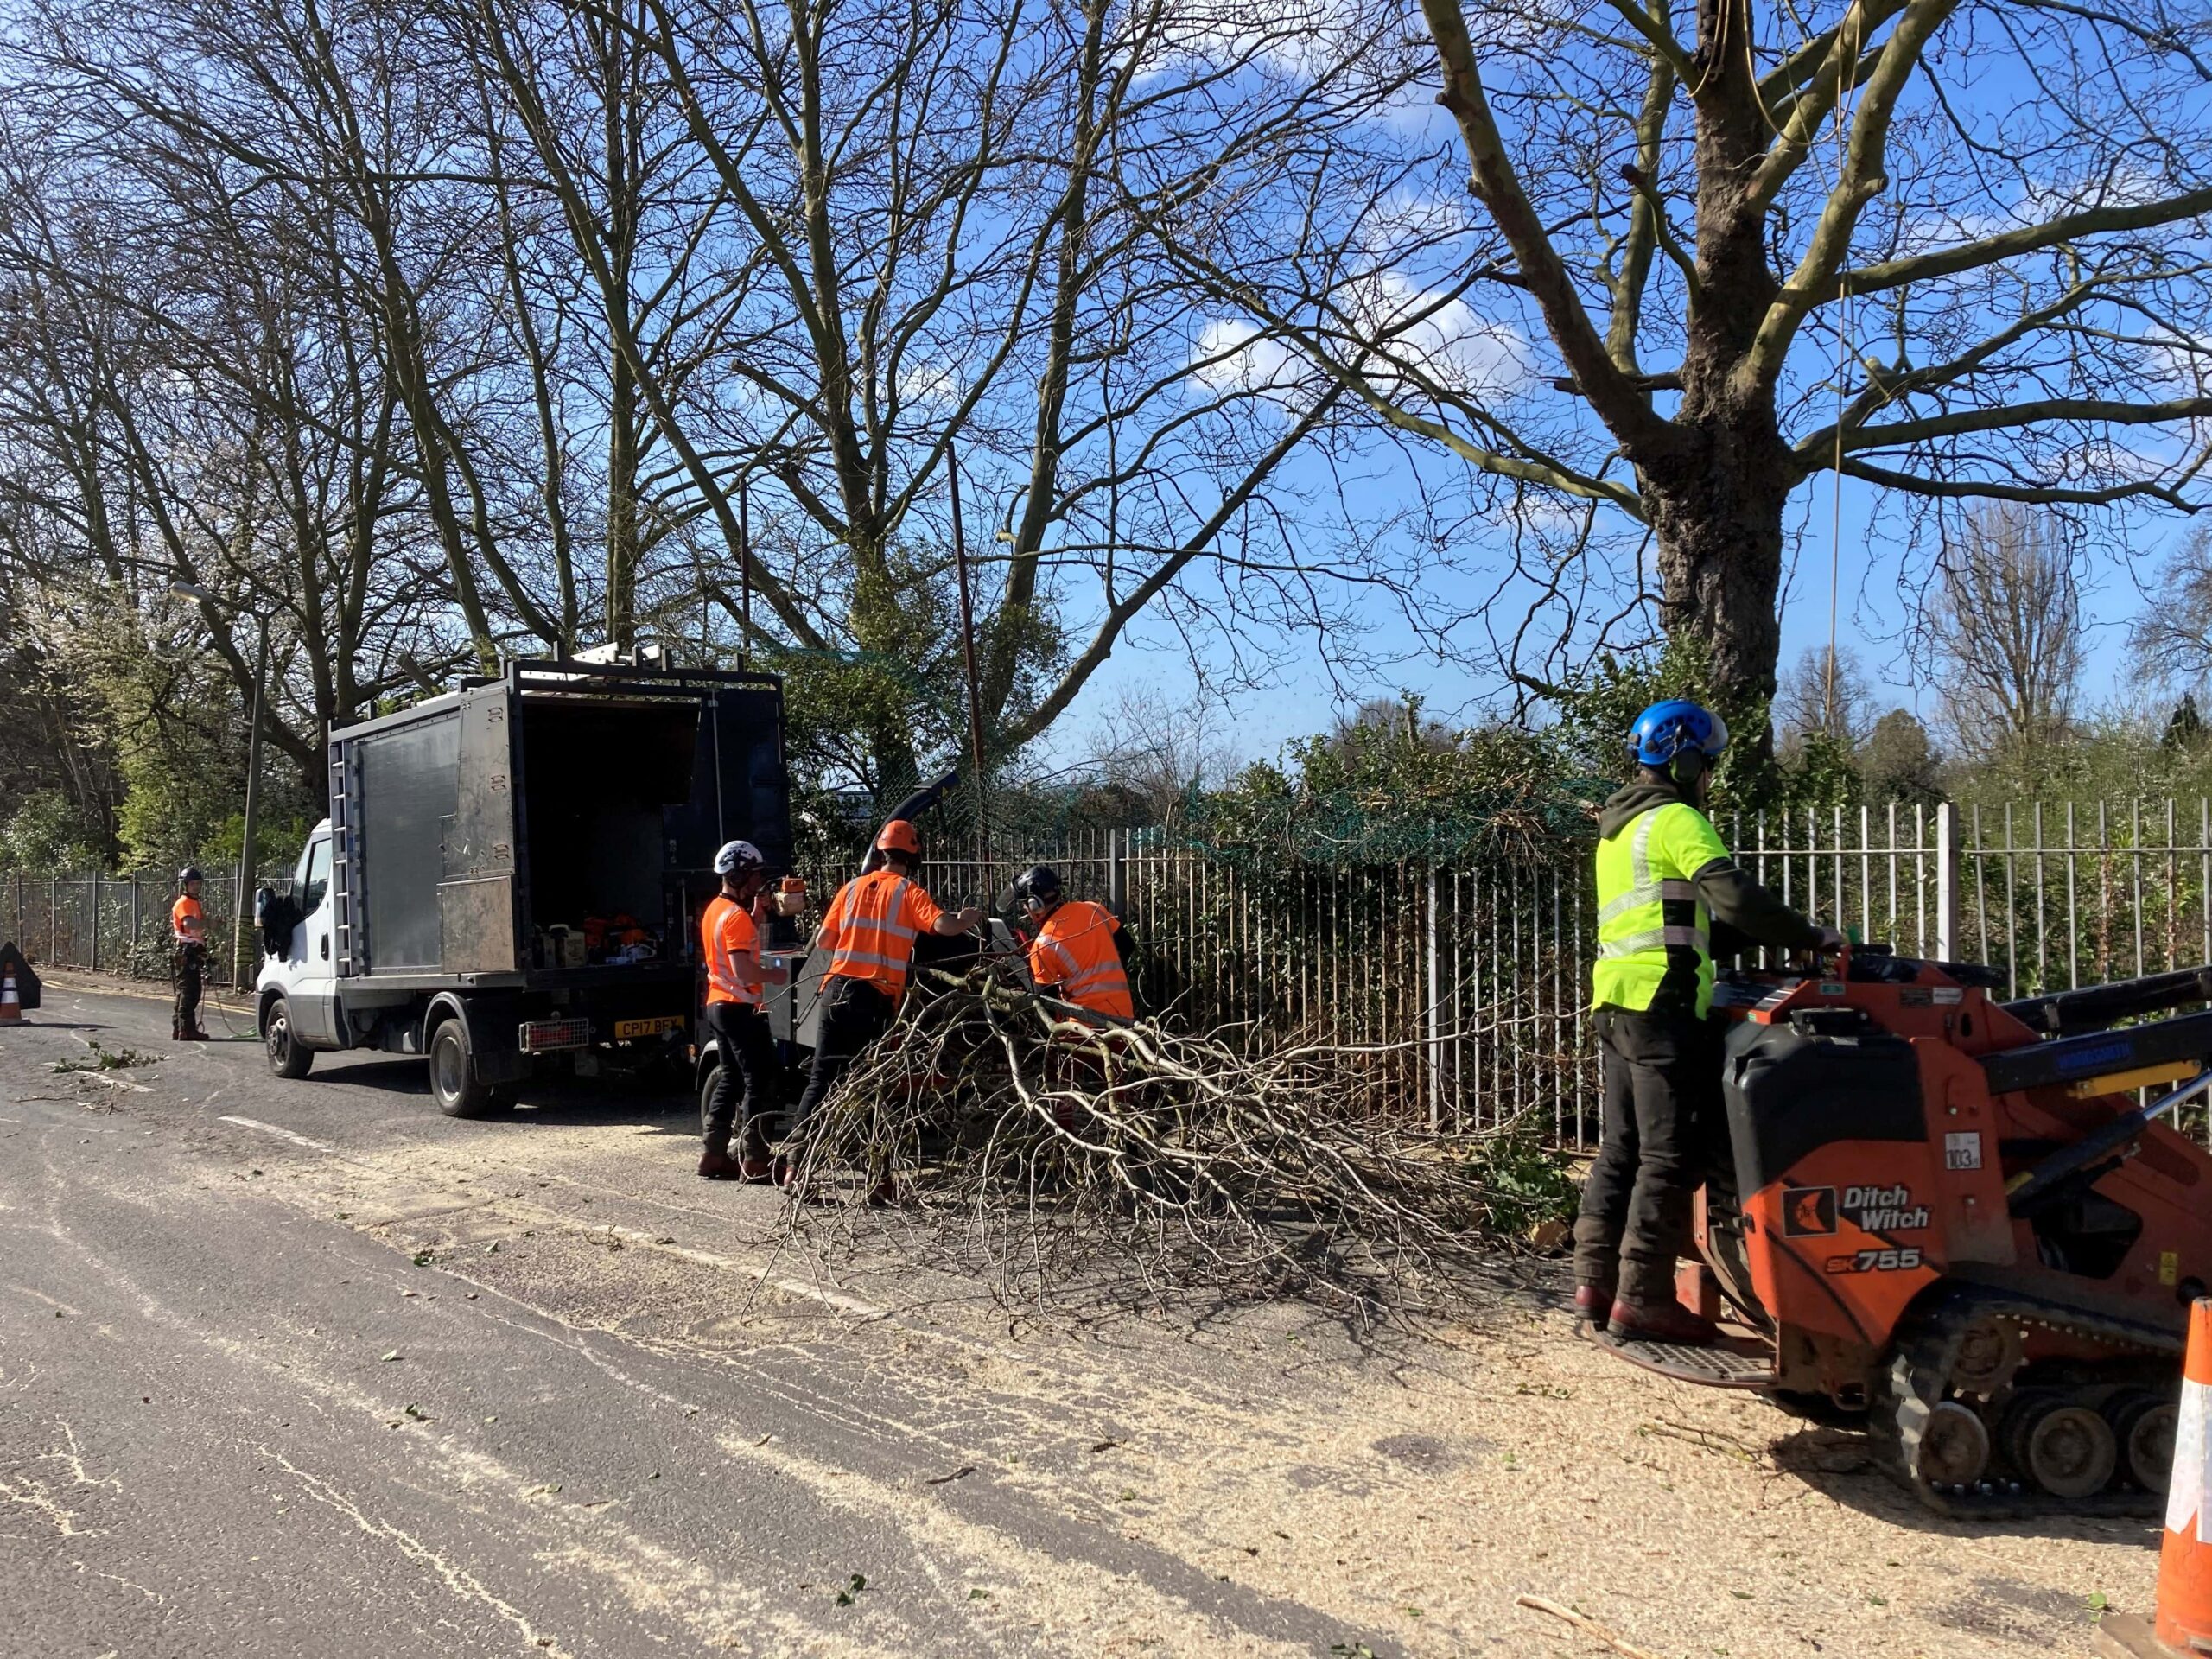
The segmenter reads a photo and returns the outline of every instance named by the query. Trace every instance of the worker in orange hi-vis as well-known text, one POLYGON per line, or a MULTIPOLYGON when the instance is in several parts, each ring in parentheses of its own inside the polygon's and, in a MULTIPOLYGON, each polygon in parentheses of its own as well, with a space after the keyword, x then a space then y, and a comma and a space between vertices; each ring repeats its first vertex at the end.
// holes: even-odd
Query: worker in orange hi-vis
POLYGON ((971 905, 956 914, 945 913, 916 880, 923 848, 914 824, 901 818, 887 823, 874 844, 886 863, 846 884, 830 902, 816 939, 817 948, 831 953, 821 990, 821 1012, 809 1079, 795 1112, 792 1131, 796 1134, 859 1056, 890 1027, 905 988, 917 939, 924 931, 948 938, 972 931, 983 923, 983 912, 971 905))
POLYGON ((766 985, 785 981, 785 969, 763 968, 758 930, 766 880, 763 856, 753 844, 741 840, 724 844, 713 862, 721 889, 701 915, 702 957, 706 969, 705 1020, 716 1041, 720 1066, 702 1118, 703 1149, 697 1173, 703 1179, 766 1181, 773 1171, 765 1126, 773 1109, 777 1082, 772 1038, 761 1005, 766 985), (734 1129, 738 1132, 739 1151, 734 1158, 729 1150, 734 1129))
POLYGON ((210 1040, 198 1021, 207 936, 207 922, 200 898, 203 877, 196 867, 187 866, 179 874, 180 893, 172 907, 173 976, 175 988, 172 1040, 210 1040))
POLYGON ((1090 1011, 1122 1020, 1134 1019, 1135 1010, 1129 985, 1126 937, 1116 917, 1094 901, 1065 899, 1058 875, 1049 867, 1038 865, 1025 872, 1016 883, 1028 922, 1036 931, 1028 955, 1032 975, 1039 990, 1090 1011))

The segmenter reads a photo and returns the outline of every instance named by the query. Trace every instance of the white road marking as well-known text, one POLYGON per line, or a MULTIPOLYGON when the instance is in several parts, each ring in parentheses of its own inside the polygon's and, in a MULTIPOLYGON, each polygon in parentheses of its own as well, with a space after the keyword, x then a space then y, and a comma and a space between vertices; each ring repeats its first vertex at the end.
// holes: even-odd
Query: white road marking
POLYGON ((264 1132, 308 1148, 327 1153, 335 1151, 331 1145, 309 1138, 286 1128, 246 1116, 226 1115, 219 1117, 219 1121, 264 1132))
POLYGON ((607 1235, 662 1251, 683 1260, 739 1274, 770 1288, 823 1305, 866 1320, 887 1318, 890 1310, 790 1277, 769 1277, 769 1268, 753 1267, 715 1253, 664 1243, 654 1236, 624 1227, 607 1225, 582 1225, 576 1230, 607 1235))
POLYGON ((59 1312, 64 1313, 71 1317, 84 1318, 81 1309, 58 1300, 28 1286, 11 1284, 6 1287, 34 1299, 59 1312))

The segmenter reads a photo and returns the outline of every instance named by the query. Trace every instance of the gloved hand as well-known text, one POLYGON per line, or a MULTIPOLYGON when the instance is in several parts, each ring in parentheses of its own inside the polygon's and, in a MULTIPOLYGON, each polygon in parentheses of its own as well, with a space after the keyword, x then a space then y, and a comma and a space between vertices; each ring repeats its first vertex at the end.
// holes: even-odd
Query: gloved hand
POLYGON ((1834 953, 1842 950, 1848 943, 1847 937, 1840 930, 1827 925, 1815 924, 1819 939, 1814 948, 1822 953, 1834 953))

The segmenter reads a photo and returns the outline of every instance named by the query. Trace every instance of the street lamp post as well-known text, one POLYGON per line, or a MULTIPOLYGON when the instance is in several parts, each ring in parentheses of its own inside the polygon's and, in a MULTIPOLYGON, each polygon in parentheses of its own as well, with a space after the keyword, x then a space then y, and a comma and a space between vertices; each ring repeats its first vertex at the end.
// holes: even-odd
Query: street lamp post
MULTIPOLYGON (((232 971, 233 991, 243 987, 245 927, 250 900, 257 833, 260 736, 269 664, 270 644, 267 618, 256 616, 258 641, 250 727, 242 844, 234 887, 232 971)), ((170 591, 213 609, 227 609, 237 614, 245 613, 240 607, 223 600, 201 585, 180 580, 170 582, 170 591)))

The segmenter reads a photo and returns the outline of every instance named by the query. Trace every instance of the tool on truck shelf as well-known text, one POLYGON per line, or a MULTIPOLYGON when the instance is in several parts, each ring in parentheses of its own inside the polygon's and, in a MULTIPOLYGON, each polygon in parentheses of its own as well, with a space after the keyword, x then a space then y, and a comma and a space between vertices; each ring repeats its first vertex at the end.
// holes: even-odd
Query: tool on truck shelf
POLYGON ((2212 1156, 2170 1118, 2212 1082, 2212 1010, 2145 1018, 2212 999, 2212 974, 2196 969, 2001 1003, 1991 995, 2002 977, 1986 967, 1910 959, 1865 944, 1799 969, 1722 975, 1713 1008, 1732 1022, 1723 1059, 1728 1156, 1700 1193, 1695 1262, 1685 1262, 1677 1286, 1686 1306, 1729 1320, 1732 1338, 1716 1349, 1599 1339, 1635 1363, 1688 1381, 1760 1391, 1792 1411, 1863 1416, 1885 1465, 1929 1509, 1959 1517, 2158 1513, 2173 1455, 2182 1347, 2191 1303, 2212 1281, 2212 1156))

